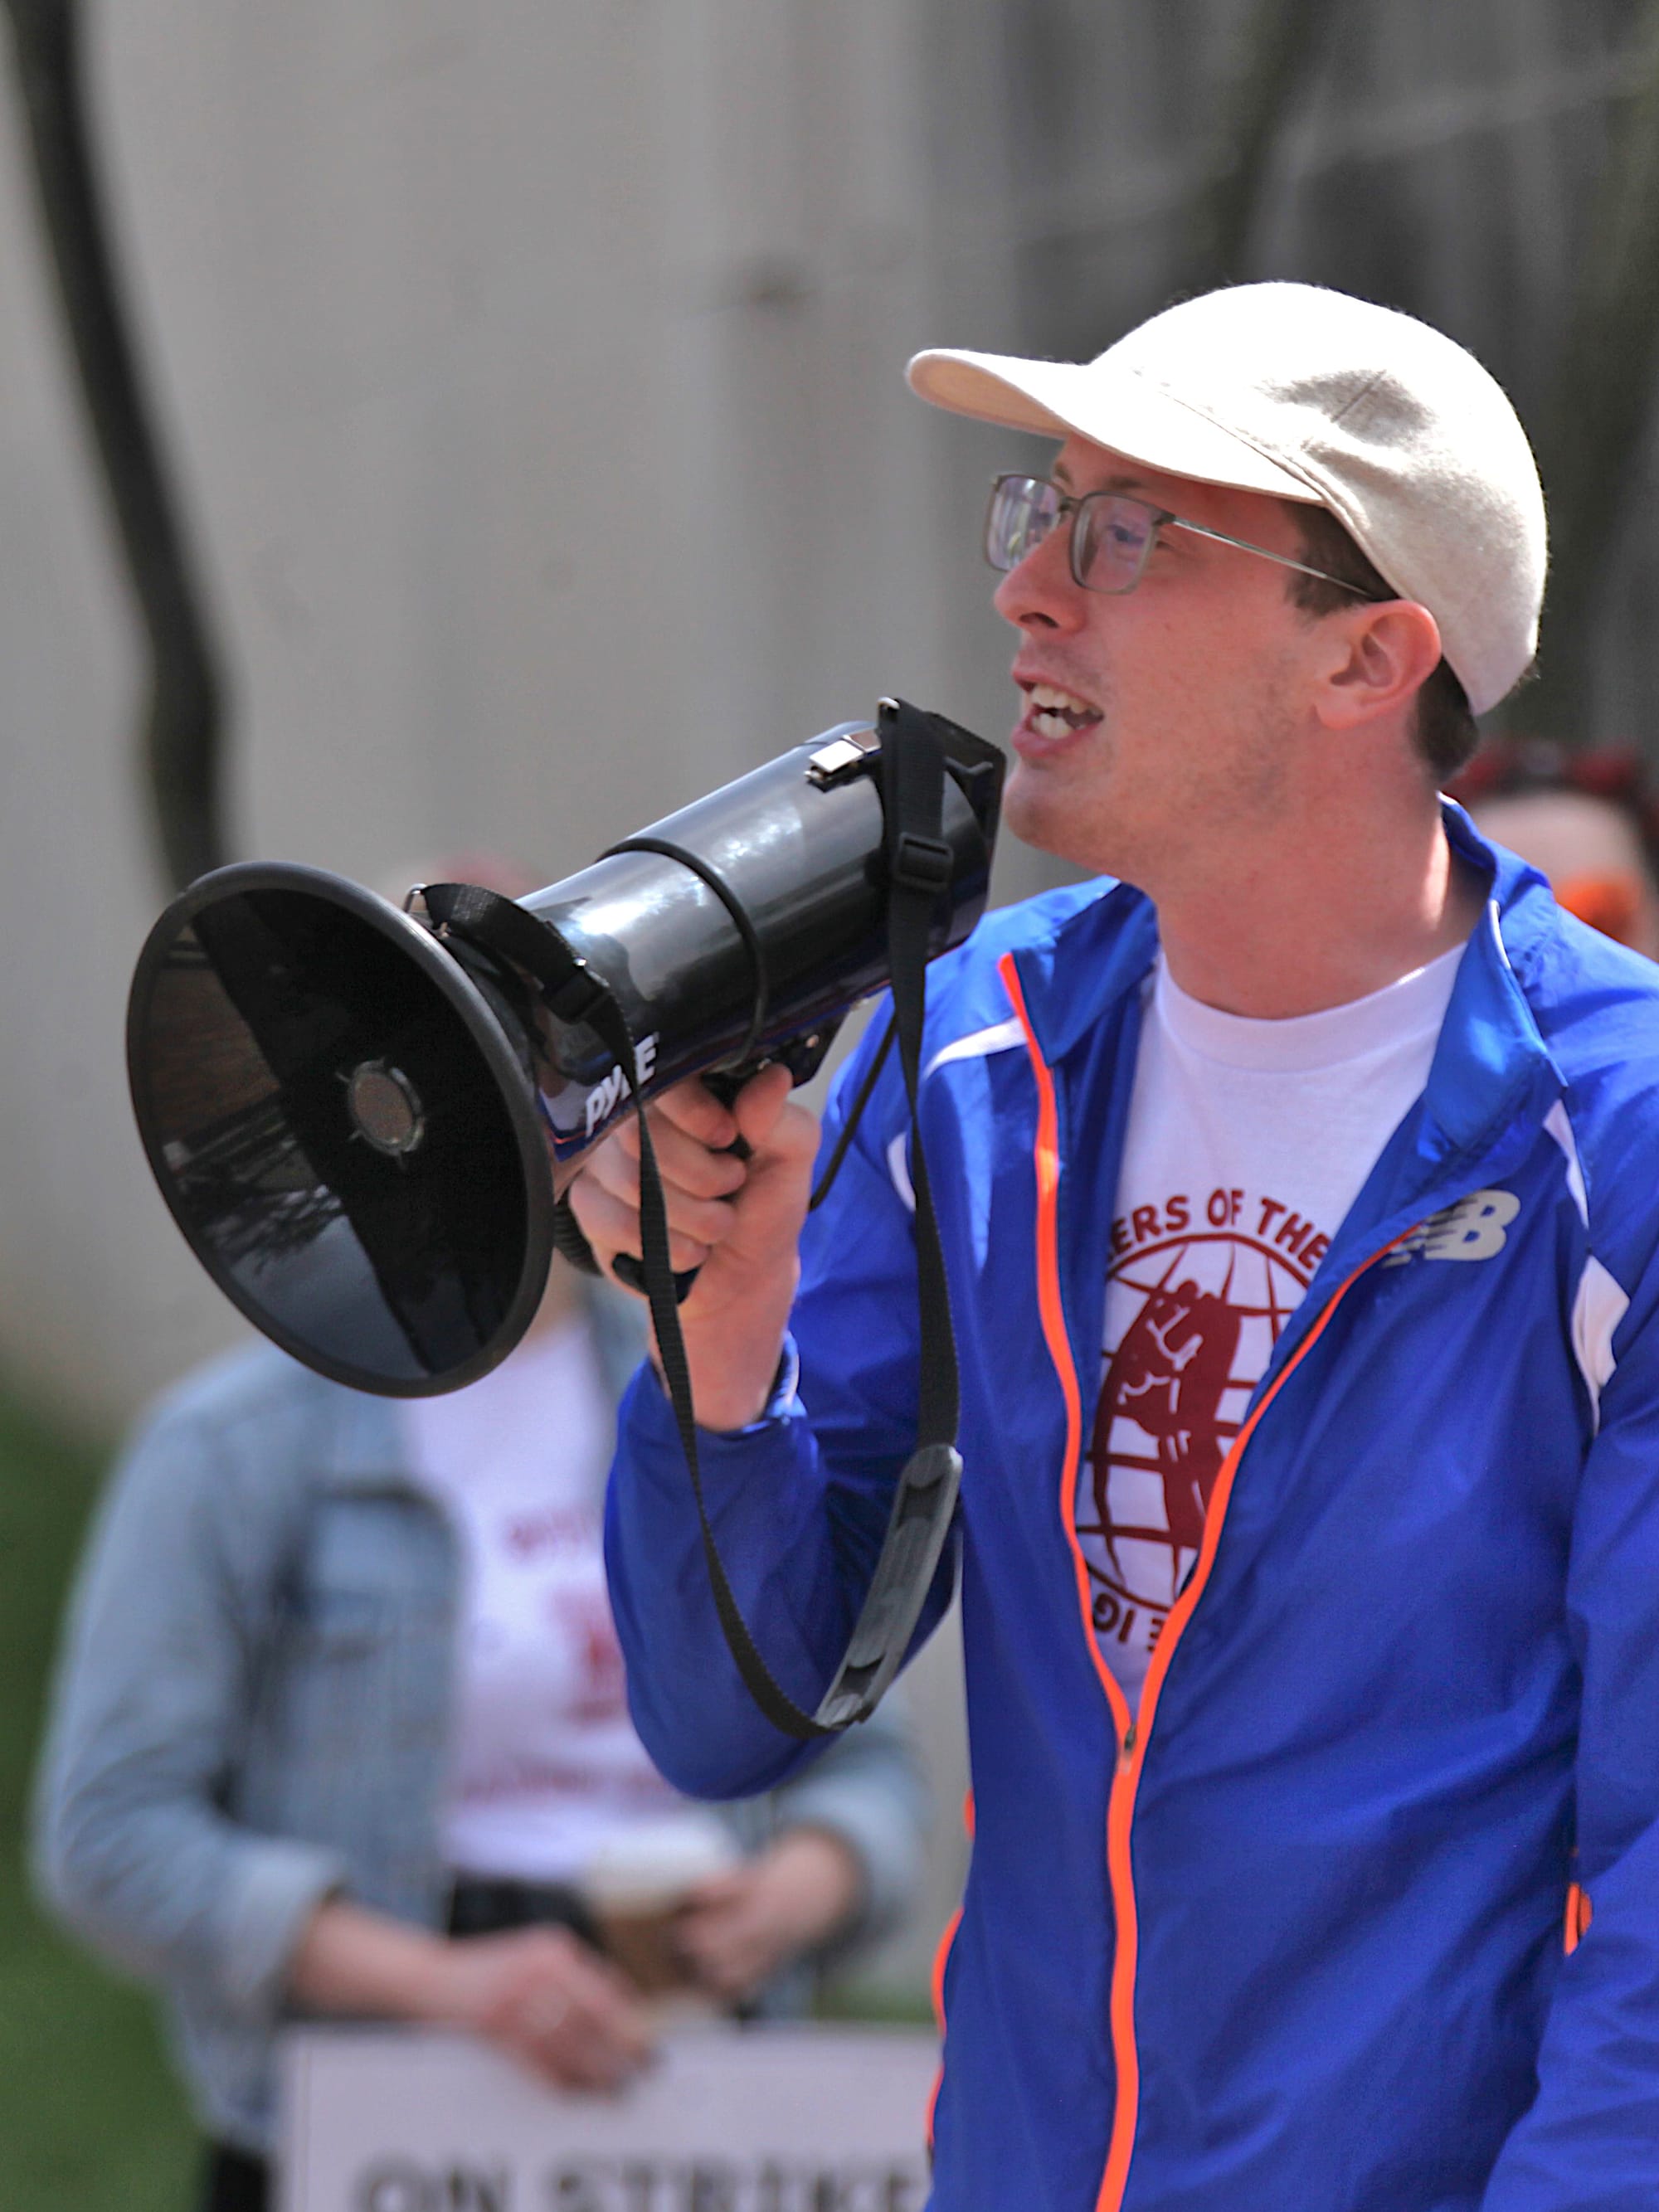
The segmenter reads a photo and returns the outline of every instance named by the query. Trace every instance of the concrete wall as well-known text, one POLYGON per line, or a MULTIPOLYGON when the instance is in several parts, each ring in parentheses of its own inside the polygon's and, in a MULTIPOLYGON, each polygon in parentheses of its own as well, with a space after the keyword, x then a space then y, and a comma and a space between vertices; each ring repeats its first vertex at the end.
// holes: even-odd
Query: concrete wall
MULTIPOLYGON (((823 9, 749 0, 463 9, 451 0, 217 9, 199 0, 129 0, 94 15, 92 64, 103 148, 136 312, 229 660, 237 848, 371 876, 455 844, 507 848, 550 880, 630 828, 893 689, 966 714, 946 668, 927 413, 902 388, 902 359, 934 334, 918 9, 876 0, 823 9)), ((0 340, 10 403, 0 424, 9 786, 0 854, 30 950, 0 975, 0 1358, 33 1389, 105 1425, 234 1326, 164 1219, 130 1131, 119 1059, 123 996, 133 953, 159 899, 131 764, 141 668, 60 356, 11 106, 0 106, 0 340)))
MULTIPOLYGON (((932 415, 902 390, 902 361, 927 342, 1086 353, 1158 303, 1188 266, 1194 188, 1215 155, 1246 0, 1100 9, 1082 0, 506 1, 483 15, 447 0, 210 9, 204 0, 124 0, 89 21, 100 138, 139 328, 227 649, 237 848, 374 875, 454 845, 504 847, 550 880, 619 834, 894 688, 996 732, 1007 720, 1006 659, 975 542, 985 479, 1020 443, 932 415)), ((0 1367, 103 1425, 234 1326, 166 1223, 131 1135, 120 1068, 120 1012, 131 956, 159 898, 133 768, 140 664, 64 367, 10 103, 0 103, 0 556, 8 795, 0 853, 29 950, 0 973, 0 1367)), ((1331 9, 1293 96, 1236 273, 1338 281, 1431 315, 1483 352, 1534 420, 1543 416, 1609 114, 1633 81, 1627 9, 1551 0, 1404 1, 1388 11, 1331 9)), ((1638 520, 1609 551, 1598 727, 1638 736, 1659 670, 1647 605, 1659 533, 1638 520)), ((1009 853, 1003 892, 1043 879, 1042 862, 1009 853)))

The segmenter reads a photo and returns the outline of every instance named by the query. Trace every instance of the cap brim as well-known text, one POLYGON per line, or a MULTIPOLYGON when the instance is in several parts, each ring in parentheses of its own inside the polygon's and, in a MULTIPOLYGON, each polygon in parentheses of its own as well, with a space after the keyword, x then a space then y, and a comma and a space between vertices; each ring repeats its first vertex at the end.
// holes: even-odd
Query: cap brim
POLYGON ((1063 439, 1073 434, 1159 471, 1310 503, 1321 503, 1321 495, 1306 480, 1132 371, 1102 362, 1087 364, 1035 361, 951 349, 918 353, 908 365, 907 380, 920 397, 945 410, 995 424, 1063 439))

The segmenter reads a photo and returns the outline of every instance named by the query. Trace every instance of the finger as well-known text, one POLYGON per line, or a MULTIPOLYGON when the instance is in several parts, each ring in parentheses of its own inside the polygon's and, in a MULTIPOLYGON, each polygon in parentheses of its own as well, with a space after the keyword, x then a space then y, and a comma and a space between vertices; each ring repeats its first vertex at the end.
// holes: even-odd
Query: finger
POLYGON ((564 2069, 567 2077, 582 2086, 608 2088, 618 2087, 642 2067, 651 2054, 653 2041, 647 2017, 636 2001, 606 1991, 573 2000, 565 2018, 546 2035, 544 2047, 549 2059, 564 2069))
POLYGON ((742 1137, 757 1152, 768 1144, 794 1085, 788 1069, 778 1062, 756 1075, 738 1093, 732 1110, 742 1137))
POLYGON ((543 2078, 565 2089, 611 2092, 622 2087, 644 2064, 650 2051, 635 2051, 596 2037, 586 2025, 570 2021, 554 2028, 520 2027, 502 2039, 505 2045, 543 2078))
POLYGON ((730 1146, 740 1132, 736 1115, 719 1100, 699 1077, 676 1086, 654 1101, 651 1109, 653 1137, 660 1121, 670 1124, 708 1149, 722 1151, 730 1146))
POLYGON ((550 2076, 574 2087, 617 2087, 644 2063, 653 2047, 649 2023, 629 1984, 617 1968, 565 1929, 547 1929, 526 1937, 519 1983, 505 2026, 515 2047, 550 2076))
MULTIPOLYGON (((665 1180, 662 1186, 662 1201, 670 1231, 711 1247, 720 1243, 730 1232, 733 1219, 732 1199, 726 1197, 697 1196, 665 1180)), ((639 1171, 625 1163, 613 1165, 602 1188, 635 1219, 643 1209, 639 1171)))
POLYGON ((650 2055, 649 2047, 635 2048, 611 2042, 585 2027, 563 2030, 552 2038, 532 2040, 520 2048, 538 2070, 562 2087, 582 2090, 614 2091, 620 2088, 643 2068, 650 2055))
POLYGON ((728 2000, 744 1997, 764 1980, 772 1963, 772 1948, 750 1931, 728 1926, 719 1931, 704 1931, 704 1939, 694 1947, 689 1942, 684 1950, 700 1985, 728 2000))
POLYGON ((810 1173, 818 1151, 821 1128, 817 1116, 795 1099, 787 1098, 773 1123, 763 1145, 756 1148, 760 1159, 768 1164, 787 1167, 791 1172, 802 1166, 810 1173))
MULTIPOLYGON (((732 1195, 742 1188, 745 1172, 742 1161, 712 1154, 680 1136, 676 1138, 666 1159, 658 1154, 665 1206, 671 1226, 683 1234, 708 1243, 719 1242, 730 1227, 728 1207, 732 1195)), ((635 1216, 641 1203, 641 1181, 637 1158, 617 1146, 607 1145, 566 1195, 583 1219, 582 1187, 605 1193, 635 1216)), ((638 1245, 631 1232, 627 1242, 638 1245)))
POLYGON ((797 1104, 789 1103, 777 1120, 767 1145, 750 1164, 744 1191, 732 1205, 734 1219, 723 1243, 734 1260, 745 1261, 786 1247, 793 1250, 804 1218, 817 1147, 817 1127, 815 1117, 797 1104))
POLYGON ((721 1930, 716 1927, 699 1923, 683 1926, 678 1932, 677 1948, 692 1979, 702 1987, 714 1988, 721 1987, 728 1948, 721 1930))
POLYGON ((689 1922, 706 1911, 733 1904, 746 1896, 753 1886, 754 1877, 750 1866, 741 1865, 704 1877, 689 1891, 681 1909, 682 1917, 689 1922))
MULTIPOLYGON (((606 1260, 622 1252, 640 1257, 642 1243, 637 1206, 629 1206, 594 1184, 586 1188, 579 1182, 570 1193, 570 1204, 583 1233, 597 1255, 606 1260)), ((670 1228, 670 1262, 674 1273, 700 1267, 708 1256, 709 1244, 670 1228)), ((717 1224, 724 1233, 731 1224, 726 1217, 717 1217, 717 1224)))
MULTIPOLYGON (((746 1174, 744 1158, 729 1151, 714 1151, 673 1124, 665 1122, 653 1127, 653 1148, 665 1187, 693 1198, 726 1198, 742 1189, 746 1174)), ((637 1191, 640 1155, 636 1125, 630 1127, 631 1143, 621 1140, 604 1164, 601 1179, 617 1194, 628 1189, 637 1191)))
POLYGON ((726 1960, 751 1937, 752 1918, 744 1905, 723 1904, 685 1915, 676 1932, 677 1941, 684 1954, 705 1966, 726 1960))
POLYGON ((609 2004, 637 2010, 635 1986, 617 1964, 568 1928, 556 1926, 533 1931, 537 1948, 532 1955, 537 1970, 538 1984, 553 1988, 574 2006, 604 2007, 609 2004))

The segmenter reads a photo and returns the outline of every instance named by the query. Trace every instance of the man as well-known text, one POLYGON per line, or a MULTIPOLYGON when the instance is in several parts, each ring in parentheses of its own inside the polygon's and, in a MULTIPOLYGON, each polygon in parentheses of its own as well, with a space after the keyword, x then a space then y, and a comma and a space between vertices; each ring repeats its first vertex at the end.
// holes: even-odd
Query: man
MULTIPOLYGON (((1545 557, 1542 503, 1526 441, 1503 393, 1462 349, 1413 320, 1326 291, 1279 284, 1221 292, 1168 310, 1087 367, 924 354, 911 382, 938 404, 1062 441, 1048 477, 1001 481, 987 530, 1022 700, 1006 817, 1021 836, 1115 877, 999 914, 931 974, 921 1120, 963 1367, 962 1592, 977 1822, 964 1910, 943 1975, 946 2061, 935 2118, 936 2207, 1141 2212, 1628 2212, 1652 2203, 1659 2148, 1659 996, 1653 968, 1558 911, 1541 881, 1435 796, 1532 656, 1545 557)), ((725 1111, 692 1088, 658 1110, 679 1267, 702 1263, 684 1318, 713 1519, 757 1644, 792 1694, 811 1701, 838 1658, 915 1427, 917 1330, 902 1094, 890 1069, 795 1267, 812 1133, 773 1071, 725 1111)), ((715 1795, 774 1783, 804 1755, 755 1713, 719 1638, 672 1422, 648 1371, 631 1389, 609 1509, 611 1587, 642 1735, 681 1787, 715 1795)), ((600 1152, 575 1201, 598 1248, 638 1249, 629 1145, 600 1152)))

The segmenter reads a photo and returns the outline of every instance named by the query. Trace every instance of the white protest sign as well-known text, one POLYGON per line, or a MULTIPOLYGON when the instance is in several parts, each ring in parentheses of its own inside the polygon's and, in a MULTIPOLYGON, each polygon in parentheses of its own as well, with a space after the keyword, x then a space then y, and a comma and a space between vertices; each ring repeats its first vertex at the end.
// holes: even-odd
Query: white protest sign
POLYGON ((939 2055, 933 2037, 914 2031, 789 2025, 688 2029, 666 2038, 649 2075, 615 2099, 552 2091, 484 2045, 460 2035, 392 2030, 301 2028, 284 2039, 282 2212, 921 2212, 928 2192, 924 2129, 939 2055))

